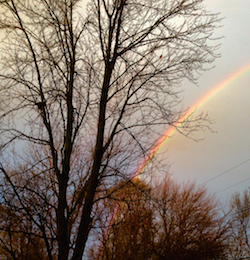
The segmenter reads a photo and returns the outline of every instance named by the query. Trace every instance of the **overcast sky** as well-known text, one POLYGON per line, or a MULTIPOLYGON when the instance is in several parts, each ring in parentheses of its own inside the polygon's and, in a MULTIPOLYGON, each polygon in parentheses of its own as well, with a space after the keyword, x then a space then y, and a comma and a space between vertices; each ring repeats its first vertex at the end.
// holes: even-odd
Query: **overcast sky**
MULTIPOLYGON (((231 195, 235 191, 241 192, 250 185, 250 137, 249 133, 250 127, 250 70, 243 75, 210 100, 201 108, 197 112, 203 111, 208 112, 210 116, 215 122, 212 127, 217 133, 213 134, 208 132, 204 133, 200 133, 200 137, 204 137, 204 140, 198 143, 187 139, 177 134, 169 141, 164 145, 159 154, 167 158, 172 165, 171 172, 174 177, 181 180, 196 180, 198 184, 206 182, 209 189, 214 192, 225 202, 231 195), (241 184, 235 185, 240 182, 241 184)), ((214 12, 220 12, 224 19, 222 22, 223 27, 217 30, 216 35, 225 36, 220 41, 222 45, 220 49, 221 57, 215 63, 215 68, 210 71, 204 73, 199 80, 199 88, 185 83, 184 103, 186 106, 191 105, 209 90, 241 68, 250 63, 250 0, 230 0, 205 0, 208 9, 214 12)))
MULTIPOLYGON (((172 165, 170 170, 173 177, 182 180, 196 180, 198 184, 206 182, 209 189, 213 192, 218 192, 218 196, 224 201, 231 196, 233 192, 237 191, 241 192, 250 185, 250 136, 249 132, 250 128, 250 70, 239 78, 210 100, 201 108, 197 112, 203 111, 208 112, 210 116, 215 122, 212 127, 218 133, 200 133, 198 137, 202 137, 205 139, 198 143, 177 134, 169 141, 165 145, 158 154, 169 161, 172 165), (241 184, 235 185, 240 182, 241 184)), ((216 36, 225 36, 219 41, 222 45, 220 49, 221 57, 215 61, 215 68, 205 73, 200 77, 198 87, 187 83, 183 84, 184 94, 184 106, 190 106, 206 93, 220 82, 226 79, 236 71, 250 63, 250 0, 233 0, 205 0, 208 9, 214 12, 219 12, 224 19, 222 22, 223 27, 216 30, 216 36)))

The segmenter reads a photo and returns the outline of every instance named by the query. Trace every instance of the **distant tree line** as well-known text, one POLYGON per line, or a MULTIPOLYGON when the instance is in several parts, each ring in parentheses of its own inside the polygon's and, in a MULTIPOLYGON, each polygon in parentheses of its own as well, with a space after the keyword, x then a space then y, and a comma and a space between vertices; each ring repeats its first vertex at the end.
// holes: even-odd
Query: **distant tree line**
POLYGON ((149 188, 143 183, 138 180, 131 182, 121 183, 122 189, 113 192, 106 202, 105 206, 108 217, 102 220, 101 229, 98 229, 96 233, 98 240, 95 241, 89 251, 89 259, 107 260, 116 259, 151 259, 188 260, 195 259, 206 260, 213 259, 236 260, 250 259, 250 194, 249 190, 245 190, 243 194, 236 193, 232 195, 228 210, 222 208, 215 196, 210 195, 207 191, 205 187, 197 186, 193 183, 178 183, 171 178, 167 178, 158 186, 149 188))
MULTIPOLYGON (((93 212, 97 217, 92 225, 91 243, 88 244, 84 259, 103 260, 119 259, 130 260, 142 260, 146 259, 155 260, 161 259, 182 260, 196 259, 205 260, 238 260, 249 259, 250 251, 250 193, 248 189, 241 195, 237 193, 231 196, 230 209, 227 213, 221 208, 215 196, 209 194, 205 187, 197 186, 193 183, 178 183, 168 176, 161 184, 152 186, 136 178, 132 180, 123 181, 117 186, 108 191, 109 195, 103 200, 98 201, 93 212)), ((34 226, 28 214, 25 221, 20 218, 18 210, 1 205, 0 216, 0 259, 16 259, 20 260, 29 259, 48 259, 42 232, 34 236, 34 226)), ((4 199, 14 200, 7 191, 12 188, 5 183, 1 187, 5 189, 4 199)), ((52 259, 57 259, 56 249, 52 255, 52 259)), ((22 179, 18 179, 19 185, 22 186, 22 179)), ((15 205, 12 200, 11 206, 15 205)), ((44 225, 51 225, 51 222, 44 225)))
POLYGON ((230 234, 230 222, 222 215, 214 196, 210 196, 204 187, 196 187, 193 183, 179 184, 168 177, 163 183, 156 187, 148 189, 139 185, 129 182, 118 192, 114 192, 105 205, 106 209, 110 209, 112 217, 106 218, 102 224, 103 229, 96 232, 99 239, 92 247, 90 259, 106 260, 117 259, 167 259, 171 260, 206 259, 227 259, 228 241, 230 234), (106 223, 110 224, 105 227, 106 223))

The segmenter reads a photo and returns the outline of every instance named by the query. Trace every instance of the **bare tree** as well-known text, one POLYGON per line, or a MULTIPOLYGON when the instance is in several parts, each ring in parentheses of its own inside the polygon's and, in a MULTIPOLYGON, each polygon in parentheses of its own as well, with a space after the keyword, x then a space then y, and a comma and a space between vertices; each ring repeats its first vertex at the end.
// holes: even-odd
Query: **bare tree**
POLYGON ((92 254, 90 259, 166 259, 177 260, 186 259, 226 259, 226 255, 228 246, 228 238, 230 231, 230 226, 222 215, 219 209, 214 196, 209 195, 204 187, 196 187, 195 184, 185 184, 181 185, 169 178, 160 186, 151 190, 143 189, 143 192, 131 183, 127 184, 123 192, 109 198, 111 205, 114 203, 120 207, 114 212, 114 206, 106 206, 115 218, 110 228, 107 237, 105 232, 101 234, 99 242, 93 246, 92 254), (152 199, 147 199, 149 195, 152 199), (122 197, 121 194, 127 194, 122 197))
MULTIPOLYGON (((193 82, 197 72, 207 69, 214 60, 216 47, 212 42, 212 34, 219 21, 218 16, 207 12, 204 8, 202 0, 161 0, 157 1, 147 0, 142 1, 128 0, 91 0, 85 12, 81 0, 36 0, 32 1, 4 0, 0 2, 0 28, 2 34, 0 72, 1 150, 2 162, 0 167, 5 184, 2 188, 1 195, 7 189, 10 196, 0 200, 4 207, 18 211, 20 219, 24 221, 28 218, 33 226, 32 232, 37 236, 41 234, 45 244, 48 258, 52 260, 55 249, 60 260, 69 259, 78 260, 82 258, 91 227, 95 219, 93 209, 98 201, 107 196, 107 191, 122 179, 129 179, 135 174, 138 162, 148 156, 148 152, 163 130, 171 126, 175 127, 183 112, 178 109, 180 89, 178 87, 182 79, 186 78, 193 82), (25 182, 18 183, 22 175, 25 182), (31 153, 27 148, 32 145, 31 153)), ((203 127, 207 118, 200 116, 190 119, 183 127, 187 129, 189 133, 203 127)))
POLYGON ((150 189, 146 183, 135 178, 133 181, 123 181, 116 187, 109 191, 110 195, 102 202, 102 209, 100 206, 97 210, 102 210, 102 218, 96 223, 99 228, 95 230, 95 243, 92 243, 91 247, 88 253, 89 259, 150 259, 152 241, 149 240, 154 238, 153 237, 152 233, 154 229, 153 220, 153 213, 151 200, 150 189))
POLYGON ((156 208, 159 219, 157 226, 159 231, 156 244, 156 251, 159 259, 226 259, 226 255, 228 243, 229 229, 229 224, 223 216, 221 211, 214 196, 208 194, 207 190, 203 187, 196 187, 194 183, 184 184, 181 185, 176 183, 173 180, 169 179, 163 184, 161 191, 156 194, 159 200, 160 207, 156 208))
MULTIPOLYGON (((1 259, 10 259, 27 260, 25 259, 33 260, 40 259, 38 260, 47 259, 46 246, 44 242, 43 235, 41 231, 34 231, 35 227, 31 221, 27 217, 24 221, 24 217, 21 213, 21 218, 18 211, 14 213, 13 209, 1 207, 1 213, 0 217, 1 221, 0 256, 1 259)), ((55 254, 51 259, 56 259, 55 254)))
POLYGON ((234 260, 243 259, 249 257, 250 251, 250 238, 249 234, 250 226, 250 195, 249 190, 245 190, 242 195, 238 193, 234 194, 231 199, 230 205, 231 205, 232 232, 230 239, 230 244, 229 257, 234 260))

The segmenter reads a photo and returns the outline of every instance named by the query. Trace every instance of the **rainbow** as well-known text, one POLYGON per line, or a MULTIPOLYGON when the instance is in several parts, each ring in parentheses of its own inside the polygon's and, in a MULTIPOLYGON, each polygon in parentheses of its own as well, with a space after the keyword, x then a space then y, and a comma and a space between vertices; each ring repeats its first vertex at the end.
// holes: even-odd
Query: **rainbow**
POLYGON ((189 108, 184 115, 179 119, 177 124, 169 129, 167 129, 157 141, 149 152, 147 156, 138 168, 138 169, 135 174, 133 179, 141 178, 140 177, 143 172, 144 172, 148 165, 152 160, 157 153, 175 133, 181 125, 184 122, 199 108, 203 106, 204 104, 215 96, 219 93, 225 88, 242 76, 247 72, 250 70, 250 64, 247 64, 236 71, 220 82, 212 88, 193 104, 189 108))
MULTIPOLYGON (((154 157, 157 153, 175 133, 182 124, 184 122, 201 107, 208 101, 219 93, 225 88, 242 76, 250 70, 250 64, 247 64, 236 71, 223 80, 213 87, 207 92, 199 99, 193 104, 189 108, 185 113, 178 121, 175 126, 170 128, 166 130, 153 146, 144 160, 140 165, 137 170, 132 179, 132 183, 138 180, 154 157)), ((111 225, 114 221, 118 213, 119 208, 124 205, 125 201, 123 203, 118 205, 115 209, 115 211, 110 221, 111 225)), ((110 233, 110 229, 107 233, 107 237, 110 233)))

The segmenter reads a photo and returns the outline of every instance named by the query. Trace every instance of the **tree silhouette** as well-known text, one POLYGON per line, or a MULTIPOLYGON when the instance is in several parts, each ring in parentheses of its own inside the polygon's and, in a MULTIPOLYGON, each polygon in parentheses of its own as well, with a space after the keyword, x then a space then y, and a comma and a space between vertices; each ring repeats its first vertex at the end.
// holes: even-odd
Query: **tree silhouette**
MULTIPOLYGON (((180 102, 178 85, 184 78, 195 81, 196 73, 208 68, 216 56, 215 51, 219 47, 212 44, 212 34, 219 21, 218 16, 205 11, 202 0, 161 0, 157 1, 145 0, 141 2, 133 0, 91 0, 85 12, 81 7, 82 0, 35 0, 31 1, 3 0, 0 4, 1 52, 0 70, 1 166, 2 177, 1 202, 5 209, 17 211, 19 220, 25 222, 27 217, 32 225, 32 232, 35 237, 42 235, 48 259, 52 259, 55 251, 59 260, 69 259, 81 260, 93 224, 98 216, 94 216, 94 210, 99 201, 109 195, 107 191, 123 179, 129 179, 134 176, 138 162, 148 156, 148 152, 164 129, 177 126, 183 112, 177 106, 180 102), (7 189, 9 196, 2 196, 7 189)), ((179 131, 186 129, 185 135, 206 126, 207 118, 200 115, 187 121, 179 131)))

